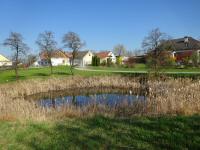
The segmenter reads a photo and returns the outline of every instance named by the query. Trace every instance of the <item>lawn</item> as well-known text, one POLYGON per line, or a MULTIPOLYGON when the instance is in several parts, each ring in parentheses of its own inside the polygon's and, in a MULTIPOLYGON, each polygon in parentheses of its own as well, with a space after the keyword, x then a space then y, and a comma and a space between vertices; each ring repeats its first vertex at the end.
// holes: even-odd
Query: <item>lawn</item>
POLYGON ((35 149, 42 150, 57 149, 61 150, 68 149, 149 149, 147 150, 156 149, 188 149, 195 150, 200 149, 200 116, 196 116, 186 117, 182 116, 174 117, 136 117, 129 119, 124 119, 110 118, 99 116, 91 118, 79 119, 70 119, 70 118, 57 122, 42 122, 38 123, 26 122, 22 123, 15 121, 0 121, 0 149, 12 149, 16 150, 27 149, 35 149))
MULTIPOLYGON (((102 66, 95 67, 93 66, 87 67, 87 68, 95 70, 102 70, 117 71, 147 71, 150 69, 144 64, 135 64, 134 68, 119 67, 117 66, 110 67, 102 66)), ((179 72, 177 73, 186 72, 197 72, 197 73, 199 72, 200 74, 200 68, 195 68, 189 67, 187 68, 182 69, 174 68, 168 68, 160 69, 161 72, 176 72, 174 73, 179 72)))
MULTIPOLYGON (((53 67, 53 72, 54 72, 51 76, 50 72, 50 68, 48 67, 38 68, 34 68, 20 69, 19 72, 20 80, 29 79, 41 78, 58 77, 65 77, 71 75, 69 67, 65 66, 60 66, 56 67, 53 67)), ((134 74, 134 71, 137 72, 144 71, 144 72, 148 70, 148 69, 145 64, 136 64, 134 68, 114 67, 101 67, 103 66, 97 67, 91 67, 93 66, 87 67, 89 69, 96 70, 98 71, 90 71, 76 70, 75 68, 74 73, 75 75, 86 76, 90 76, 105 75, 120 74, 134 74), (129 73, 128 72, 120 73, 120 71, 133 71, 132 73, 131 72, 129 73), (108 71, 118 71, 118 73, 110 72, 108 71), (100 70, 105 70, 101 72, 100 70)), ((0 71, 0 83, 3 83, 15 81, 15 75, 14 70, 7 70, 5 71, 0 71)), ((173 72, 177 74, 180 73, 186 73, 186 74, 191 72, 200 74, 200 69, 196 68, 184 69, 176 69, 170 68, 168 69, 164 69, 160 71, 163 72, 173 72)))
MULTIPOLYGON (((0 149, 20 149, 36 149, 40 150, 59 149, 122 149, 179 149, 189 149, 193 150, 200 149, 200 117, 199 115, 192 116, 173 116, 151 117, 138 117, 123 118, 115 117, 117 118, 97 116, 86 118, 65 118, 64 120, 39 122, 27 121, 18 121, 11 118, 3 118, 0 121, 0 149)), ((54 67, 54 74, 50 76, 50 70, 48 67, 40 68, 20 69, 20 80, 29 79, 41 78, 60 77, 65 77, 70 75, 69 67, 63 66, 58 67, 54 67)), ((13 70, 8 70, 0 72, 0 83, 15 81, 15 75, 13 70)), ((102 75, 110 75, 114 73, 102 72, 92 72, 75 70, 75 75, 85 76, 102 75)), ((145 65, 138 65, 138 68, 145 68, 145 65)), ((24 105, 20 105, 21 108, 24 105)))
POLYGON ((117 71, 147 71, 148 69, 146 65, 144 64, 137 64, 133 67, 135 68, 131 68, 119 67, 117 66, 113 67, 99 66, 97 67, 91 66, 87 68, 97 70, 102 70, 117 71))
MULTIPOLYGON (((53 73, 51 76, 50 72, 50 68, 48 67, 38 68, 34 68, 20 69, 19 72, 19 79, 21 80, 28 79, 43 78, 43 79, 51 77, 65 77, 71 75, 70 68, 66 66, 59 66, 57 67, 53 67, 53 73)), ((2 83, 16 81, 15 78, 15 74, 14 70, 8 70, 4 71, 0 71, 0 83, 2 83)), ((108 75, 112 73, 91 72, 84 71, 74 70, 74 74, 76 75, 85 76, 104 75, 108 75)))

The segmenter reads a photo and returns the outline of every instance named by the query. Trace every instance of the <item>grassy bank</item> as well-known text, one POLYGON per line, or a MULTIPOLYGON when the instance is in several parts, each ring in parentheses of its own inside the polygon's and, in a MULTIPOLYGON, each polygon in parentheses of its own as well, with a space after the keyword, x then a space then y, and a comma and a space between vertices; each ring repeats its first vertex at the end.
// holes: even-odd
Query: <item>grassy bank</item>
POLYGON ((66 68, 59 67, 54 69, 54 74, 49 76, 49 68, 35 69, 30 70, 23 75, 23 71, 20 71, 21 79, 30 79, 25 81, 11 82, 4 84, 0 84, 0 149, 39 149, 37 150, 46 149, 149 149, 189 149, 194 150, 200 148, 200 91, 200 84, 199 80, 167 78, 153 78, 146 81, 138 77, 132 77, 118 76, 106 73, 107 76, 94 76, 104 74, 93 72, 93 74, 76 70, 76 74, 81 75, 73 77, 68 76, 66 68), (137 96, 140 94, 140 89, 144 87, 148 89, 148 99, 143 106, 140 100, 132 105, 125 103, 111 109, 104 106, 91 105, 82 109, 72 106, 64 107, 58 111, 53 108, 49 108, 45 109, 38 106, 35 102, 25 99, 26 96, 43 92, 66 90, 74 90, 90 88, 95 88, 93 87, 121 88, 128 90, 135 90, 137 96), (65 73, 60 69, 66 69, 65 73))
POLYGON ((0 149, 10 149, 16 150, 27 149, 42 150, 57 149, 61 150, 68 149, 149 149, 147 150, 156 149, 188 149, 195 150, 200 149, 200 116, 196 116, 186 117, 182 116, 174 117, 136 117, 127 119, 111 118, 99 116, 85 119, 66 119, 62 121, 56 122, 25 123, 4 121, 0 121, 0 149))

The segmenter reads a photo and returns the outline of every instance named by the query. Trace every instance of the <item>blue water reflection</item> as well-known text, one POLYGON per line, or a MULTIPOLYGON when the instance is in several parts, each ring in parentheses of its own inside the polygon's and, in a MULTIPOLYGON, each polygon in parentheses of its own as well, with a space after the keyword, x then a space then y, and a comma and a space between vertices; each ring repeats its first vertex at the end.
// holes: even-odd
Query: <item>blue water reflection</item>
POLYGON ((147 97, 143 96, 139 96, 128 94, 124 94, 118 93, 120 94, 114 93, 102 93, 100 94, 93 94, 70 96, 65 96, 53 98, 44 98, 39 100, 38 102, 40 106, 45 107, 59 107, 63 106, 72 105, 76 106, 81 107, 93 104, 100 104, 105 105, 111 107, 122 104, 122 103, 126 103, 130 105, 136 101, 140 100, 141 101, 145 101, 147 97))

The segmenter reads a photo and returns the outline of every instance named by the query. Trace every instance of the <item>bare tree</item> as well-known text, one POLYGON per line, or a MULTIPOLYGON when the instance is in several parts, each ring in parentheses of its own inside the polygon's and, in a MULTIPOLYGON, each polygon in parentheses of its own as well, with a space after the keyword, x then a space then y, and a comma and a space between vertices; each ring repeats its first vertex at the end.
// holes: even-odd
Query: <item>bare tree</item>
POLYGON ((20 61, 20 56, 21 58, 23 54, 24 56, 29 49, 27 45, 23 42, 23 38, 21 34, 16 32, 11 32, 8 38, 4 41, 3 45, 6 46, 10 47, 10 48, 14 53, 13 58, 14 56, 14 60, 13 64, 15 71, 16 78, 18 81, 19 76, 18 71, 18 65, 20 61))
POLYGON ((161 32, 159 28, 155 28, 157 29, 153 29, 143 41, 142 46, 148 53, 148 57, 150 62, 151 60, 151 64, 153 68, 153 69, 157 70, 158 68, 159 61, 158 63, 159 57, 159 53, 161 50, 161 46, 160 48, 161 43, 165 40, 165 34, 161 32))
POLYGON ((28 66, 28 67, 32 65, 33 63, 37 61, 37 56, 33 54, 30 54, 26 57, 25 62, 26 66, 28 66))
POLYGON ((73 32, 67 32, 69 33, 65 34, 62 41, 64 45, 64 47, 69 48, 72 52, 72 56, 70 62, 70 70, 73 76, 74 72, 73 74, 74 63, 74 59, 75 59, 77 55, 79 50, 86 44, 83 42, 82 41, 77 33, 73 32))
POLYGON ((119 44, 114 47, 113 52, 119 56, 125 55, 126 51, 126 49, 124 45, 120 44, 119 44))
POLYGON ((171 53, 171 51, 175 49, 175 44, 172 39, 170 41, 171 37, 160 31, 159 28, 156 28, 151 31, 147 37, 146 36, 143 42, 143 48, 147 50, 148 53, 147 58, 147 63, 157 72, 159 68, 159 66, 169 66, 175 64, 175 60, 173 60, 170 53, 171 53))
POLYGON ((148 36, 144 38, 142 45, 142 47, 148 51, 155 50, 160 44, 164 39, 165 37, 165 33, 162 33, 159 28, 155 28, 157 29, 154 29, 150 32, 149 32, 148 36))
POLYGON ((57 49, 56 48, 57 43, 54 38, 55 38, 54 35, 54 33, 50 31, 46 31, 44 32, 39 34, 38 38, 36 42, 36 43, 39 47, 41 51, 45 56, 51 69, 51 75, 53 72, 52 59, 51 61, 52 57, 53 51, 57 49))

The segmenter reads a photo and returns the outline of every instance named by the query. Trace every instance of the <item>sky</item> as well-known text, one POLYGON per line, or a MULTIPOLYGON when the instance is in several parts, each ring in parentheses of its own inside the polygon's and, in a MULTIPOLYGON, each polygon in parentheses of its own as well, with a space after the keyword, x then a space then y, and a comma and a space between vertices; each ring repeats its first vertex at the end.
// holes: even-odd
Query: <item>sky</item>
MULTIPOLYGON (((0 43, 2 43, 8 37, 10 32, 18 32, 22 34, 24 38, 24 42, 31 48, 30 53, 38 53, 39 49, 35 43, 39 33, 46 31, 54 31, 56 39, 58 43, 58 48, 63 48, 63 44, 61 43, 63 35, 68 32, 71 31, 78 33, 82 40, 86 42, 84 49, 97 50, 112 50, 116 44, 124 44, 128 50, 141 49, 141 44, 145 36, 153 29, 158 27, 162 31, 174 38, 178 38, 186 36, 191 36, 195 38, 200 38, 200 13, 199 9, 200 5, 200 0, 0 0, 0 43)), ((1 44, 0 47, 0 53, 6 56, 10 56, 13 53, 9 49, 1 44)))

